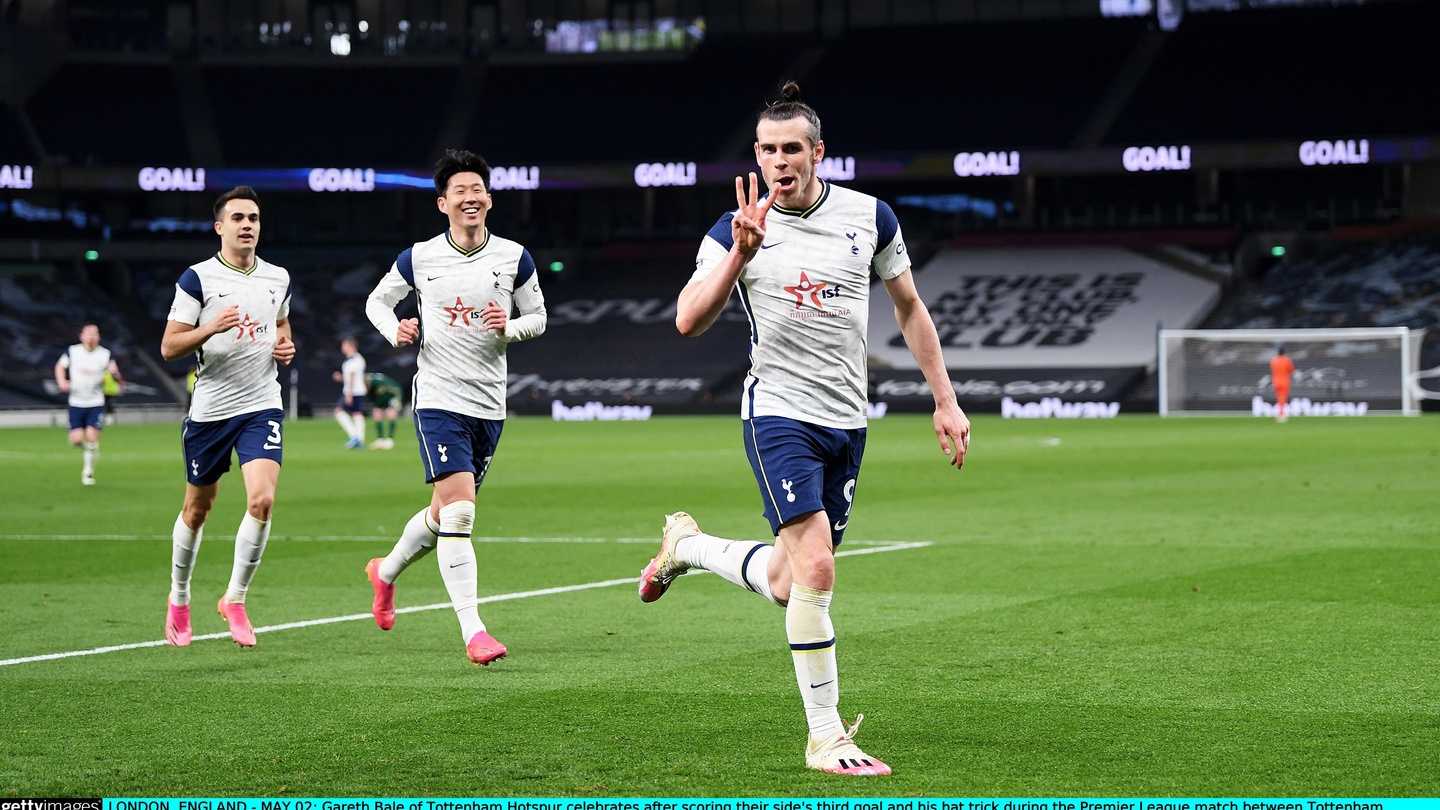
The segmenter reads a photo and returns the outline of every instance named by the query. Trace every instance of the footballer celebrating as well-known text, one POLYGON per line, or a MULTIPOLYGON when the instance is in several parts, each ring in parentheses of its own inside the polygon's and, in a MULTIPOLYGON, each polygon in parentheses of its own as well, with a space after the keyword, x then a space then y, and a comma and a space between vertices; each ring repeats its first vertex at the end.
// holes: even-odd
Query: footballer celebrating
POLYGON ((677 576, 692 568, 706 569, 785 608, 785 627, 808 724, 807 767, 831 773, 872 776, 891 774, 890 766, 857 748, 853 740, 863 715, 848 730, 840 717, 834 629, 829 613, 835 577, 834 554, 848 524, 866 438, 867 411, 866 356, 869 278, 873 268, 893 301, 898 325, 935 396, 934 429, 941 447, 957 470, 963 463, 971 429, 949 383, 935 327, 914 286, 897 217, 884 201, 822 181, 815 172, 825 153, 818 114, 799 99, 799 86, 789 81, 778 100, 759 115, 754 153, 770 193, 759 200, 756 174, 736 179, 737 209, 722 216, 701 243, 693 275, 679 297, 675 324, 682 334, 693 337, 710 329, 735 289, 751 324, 751 367, 744 383, 742 409, 744 442, 775 542, 773 546, 704 535, 688 513, 668 515, 659 552, 642 572, 638 591, 643 602, 659 600, 677 576))
POLYGON ((450 220, 447 232, 403 251, 367 299, 366 314, 382 335, 397 347, 415 342, 424 330, 412 392, 412 406, 426 482, 433 485, 432 502, 410 519, 388 557, 372 559, 365 568, 374 592, 372 614, 382 630, 394 626, 394 583, 405 567, 435 549, 440 571, 457 615, 469 660, 482 666, 507 655, 507 649, 490 634, 478 614, 476 558, 471 538, 475 517, 475 498, 497 446, 506 416, 507 345, 543 334, 548 319, 532 256, 521 245, 488 232, 485 219, 493 203, 489 189, 490 167, 482 157, 467 151, 450 150, 438 161, 434 174, 438 209, 450 220), (420 318, 399 320, 393 310, 414 289, 417 295, 420 318))
POLYGON ((172 646, 186 646, 191 642, 190 581, 205 522, 218 494, 219 480, 229 469, 232 450, 238 458, 246 490, 247 510, 237 532, 231 580, 217 607, 234 641, 244 647, 255 646, 256 637, 245 607, 246 595, 270 534, 272 512, 282 459, 282 401, 276 363, 288 364, 296 354, 289 321, 291 282, 287 271, 256 256, 260 227, 259 200, 251 187, 239 186, 221 195, 214 206, 215 229, 222 239, 219 253, 187 269, 179 279, 160 349, 167 362, 196 354, 197 370, 189 415, 183 422, 182 435, 187 481, 182 509, 173 527, 172 576, 165 637, 172 646))

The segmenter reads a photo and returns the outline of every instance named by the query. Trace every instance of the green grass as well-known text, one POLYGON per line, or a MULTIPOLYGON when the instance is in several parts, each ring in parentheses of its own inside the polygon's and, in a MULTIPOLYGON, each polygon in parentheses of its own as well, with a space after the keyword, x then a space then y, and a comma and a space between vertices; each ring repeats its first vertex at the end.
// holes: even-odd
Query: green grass
MULTIPOLYGON (((841 779, 803 769, 804 722, 784 637, 783 611, 712 576, 687 576, 659 604, 641 605, 630 584, 482 604, 482 615, 512 656, 486 669, 468 665, 449 609, 403 614, 388 634, 367 619, 263 633, 250 651, 222 639, 0 666, 0 795, 417 796, 1434 796, 1440 793, 1440 536, 1440 419, 1368 419, 1029 421, 977 417, 970 461, 960 474, 946 467, 925 418, 893 417, 874 422, 845 550, 916 540, 933 546, 840 558, 835 606, 844 715, 867 714, 860 744, 895 767, 889 780, 841 779)), ((734 418, 665 418, 646 423, 579 424, 512 418, 479 499, 477 537, 602 538, 602 543, 477 542, 482 596, 634 577, 653 551, 665 511, 686 508, 714 535, 758 538, 767 533, 734 418)), ((59 430, 0 430, 0 660, 160 639, 169 566, 169 531, 182 497, 178 427, 120 425, 105 431, 96 487, 79 486, 80 459, 59 430)), ((392 452, 346 452, 331 421, 289 424, 272 540, 247 602, 256 626, 368 613, 365 560, 385 553, 404 521, 429 499, 411 436, 392 452)), ((227 581, 244 488, 235 470, 225 479, 194 574, 196 634, 224 630, 210 606, 227 581)), ((432 557, 408 571, 397 591, 401 607, 447 601, 432 557)))

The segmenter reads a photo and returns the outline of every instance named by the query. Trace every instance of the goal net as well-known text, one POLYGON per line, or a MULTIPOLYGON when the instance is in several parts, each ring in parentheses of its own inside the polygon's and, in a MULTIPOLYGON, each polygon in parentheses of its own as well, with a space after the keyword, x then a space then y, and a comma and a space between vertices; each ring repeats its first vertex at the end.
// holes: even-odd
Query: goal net
POLYGON ((1294 364, 1287 415, 1311 415, 1420 414, 1418 382, 1420 344, 1425 332, 1402 327, 1336 329, 1160 330, 1158 334, 1158 398, 1160 415, 1275 415, 1275 393, 1271 382, 1270 361, 1282 344, 1294 364))

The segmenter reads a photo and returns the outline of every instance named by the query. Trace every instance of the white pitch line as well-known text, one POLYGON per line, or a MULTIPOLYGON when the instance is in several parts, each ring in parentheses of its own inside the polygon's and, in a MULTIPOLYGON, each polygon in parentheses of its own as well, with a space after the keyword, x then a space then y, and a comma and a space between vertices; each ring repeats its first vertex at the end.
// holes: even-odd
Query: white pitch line
MULTIPOLYGON (((657 537, 539 537, 473 536, 471 542, 493 544, 647 544, 657 542, 657 537)), ((130 542, 151 541, 172 541, 171 535, 113 534, 0 534, 0 540, 31 541, 126 541, 130 542)), ((267 542, 350 542, 393 543, 395 539, 394 535, 374 536, 353 535, 305 536, 271 535, 267 542)), ((851 546, 891 545, 880 541, 849 540, 851 546)), ((206 535, 206 540, 233 541, 234 535, 206 535)))
MULTIPOLYGON (((475 536, 470 539, 477 543, 532 543, 587 544, 616 543, 636 544, 656 542, 657 538, 555 537, 521 537, 475 536)), ((0 534, 0 540, 19 540, 34 541, 38 540, 75 541, 103 540, 108 541, 172 541, 171 535, 153 534, 149 535, 131 534, 0 534)), ((272 535, 267 542, 373 542, 394 543, 395 535, 373 536, 354 535, 304 536, 272 535)), ((233 541, 235 536, 206 534, 206 539, 233 541)))
MULTIPOLYGON (((153 647, 168 646, 165 640, 150 641, 0 660, 0 667, 153 647)), ((638 582, 638 578, 623 578, 580 584, 493 595, 480 598, 477 603, 482 604, 595 589, 638 582)), ((255 628, 256 634, 354 621, 373 620, 371 613, 358 613, 341 616, 285 623, 255 628)), ((926 547, 934 544, 930 542, 907 542, 857 549, 843 550, 836 553, 836 557, 853 556, 926 547)), ((451 602, 395 609, 397 614, 413 613, 452 608, 451 602)), ((194 636, 193 641, 229 639, 231 634, 228 631, 194 636)), ((706 570, 696 573, 711 573, 706 570)))

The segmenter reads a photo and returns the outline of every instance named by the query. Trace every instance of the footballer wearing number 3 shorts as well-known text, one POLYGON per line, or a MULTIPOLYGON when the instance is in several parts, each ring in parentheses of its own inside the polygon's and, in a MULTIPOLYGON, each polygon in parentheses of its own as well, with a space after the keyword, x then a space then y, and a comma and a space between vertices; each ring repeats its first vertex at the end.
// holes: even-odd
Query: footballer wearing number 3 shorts
POLYGON ((291 284, 288 271, 256 256, 260 227, 260 208, 254 190, 244 185, 222 194, 214 205, 215 227, 222 246, 214 256, 185 270, 178 280, 160 351, 168 362, 195 354, 198 368, 190 411, 183 423, 182 436, 187 480, 183 507, 172 529, 172 579, 165 630, 167 643, 183 647, 191 644, 190 581, 205 522, 217 496, 220 478, 230 469, 232 450, 238 458, 247 496, 247 510, 237 531, 231 580, 216 606, 234 641, 243 647, 255 646, 256 637, 245 607, 248 587, 262 557, 270 531, 272 509, 282 458, 282 403, 276 363, 288 364, 296 354, 289 319, 291 284))

